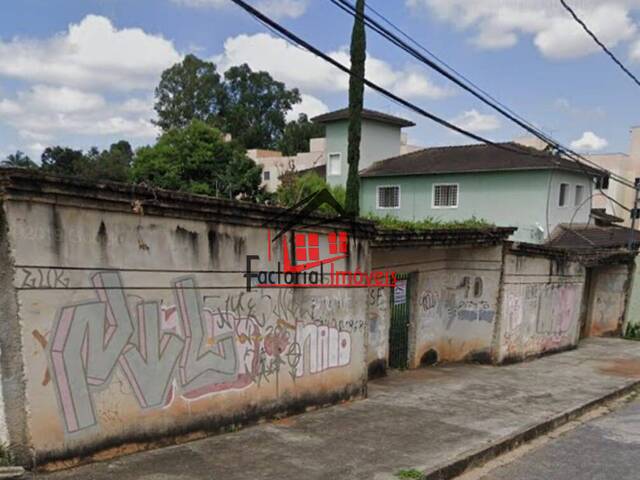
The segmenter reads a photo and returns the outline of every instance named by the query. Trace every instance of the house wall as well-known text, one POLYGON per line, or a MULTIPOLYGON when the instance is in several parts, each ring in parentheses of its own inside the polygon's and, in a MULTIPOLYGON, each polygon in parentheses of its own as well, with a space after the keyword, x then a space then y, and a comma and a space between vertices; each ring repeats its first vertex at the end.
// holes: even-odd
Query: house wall
MULTIPOLYGON (((26 465, 80 456, 90 457, 91 452, 119 447, 112 453, 130 452, 164 438, 220 431, 277 414, 302 411, 309 405, 323 405, 364 394, 366 378, 367 291, 362 289, 272 289, 247 292, 244 274, 247 254, 261 255, 252 269, 275 268, 275 259, 282 259, 282 249, 276 246, 272 263, 266 261, 267 229, 246 224, 248 217, 263 218, 265 209, 246 212, 231 223, 220 220, 221 205, 212 205, 201 220, 184 204, 158 211, 133 214, 130 195, 109 200, 77 198, 58 189, 56 195, 5 200, 1 206, 8 227, 0 239, 8 247, 2 257, 5 266, 15 263, 10 284, 6 284, 8 270, 3 269, 4 289, 0 300, 18 311, 0 310, 0 329, 14 326, 2 342, 12 339, 13 355, 8 356, 2 343, 3 393, 11 392, 9 436, 14 450, 31 453, 18 461, 26 465), (5 373, 23 369, 23 377, 5 373)), ((350 243, 349 268, 369 271, 367 241, 354 239, 350 243)), ((335 266, 345 269, 345 260, 335 266)))
POLYGON ((391 270, 401 273, 411 273, 410 298, 409 367, 417 367, 427 358, 450 362, 472 359, 490 361, 497 309, 502 259, 502 246, 493 247, 457 248, 453 247, 443 248, 424 247, 384 249, 372 249, 372 263, 374 270, 391 270))
POLYGON ((575 184, 584 185, 585 200, 589 197, 590 184, 584 175, 567 172, 531 171, 511 171, 461 174, 422 176, 372 177, 362 178, 361 201, 363 213, 382 217, 391 216, 406 220, 417 221, 430 218, 446 221, 461 221, 477 217, 499 226, 513 226, 518 228, 511 240, 533 243, 543 243, 546 232, 551 232, 560 223, 582 223, 589 221, 590 201, 577 210, 574 206, 575 184), (459 204, 457 208, 433 208, 433 186, 442 183, 459 184, 459 204), (377 186, 399 185, 401 190, 400 208, 396 209, 377 209, 377 186), (558 207, 559 186, 563 181, 571 185, 568 206, 563 208, 558 207))
POLYGON ((589 298, 589 309, 587 319, 587 336, 617 335, 621 333, 625 319, 628 291, 630 284, 630 276, 632 269, 627 265, 612 265, 594 268, 591 281, 591 290, 589 298))
POLYGON ((500 311, 500 323, 496 356, 498 362, 519 360, 532 356, 577 346, 580 334, 580 321, 585 281, 585 269, 578 263, 529 254, 519 254, 509 253, 505 258, 503 282, 500 311))
MULTIPOLYGON (((360 170, 367 168, 374 162, 399 155, 401 150, 401 127, 368 120, 362 120, 362 135, 360 152, 361 156, 359 166, 360 170)), ((329 153, 340 153, 342 158, 341 167, 341 174, 336 176, 330 174, 329 167, 327 169, 327 181, 331 186, 340 185, 345 186, 348 175, 348 120, 330 123, 326 125, 326 162, 328 166, 329 153)))

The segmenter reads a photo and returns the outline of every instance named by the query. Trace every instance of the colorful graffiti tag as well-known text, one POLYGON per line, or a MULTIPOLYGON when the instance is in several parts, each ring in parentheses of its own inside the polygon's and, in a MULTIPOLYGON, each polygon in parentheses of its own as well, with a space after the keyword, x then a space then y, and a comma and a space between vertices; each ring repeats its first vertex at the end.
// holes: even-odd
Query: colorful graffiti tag
POLYGON ((256 313, 252 299, 247 308, 240 308, 242 296, 224 301, 224 307, 216 309, 205 307, 194 277, 179 278, 171 283, 176 305, 164 306, 158 301, 139 300, 135 308, 131 309, 119 272, 99 272, 90 277, 97 299, 61 308, 51 334, 48 350, 50 368, 66 432, 73 433, 98 425, 93 393, 109 386, 115 372, 119 367, 141 409, 163 408, 171 404, 178 395, 189 402, 224 391, 245 388, 252 384, 258 385, 285 370, 294 380, 298 377, 348 365, 351 360, 351 334, 335 327, 293 318, 284 292, 274 298, 263 296, 269 303, 269 319, 256 313))

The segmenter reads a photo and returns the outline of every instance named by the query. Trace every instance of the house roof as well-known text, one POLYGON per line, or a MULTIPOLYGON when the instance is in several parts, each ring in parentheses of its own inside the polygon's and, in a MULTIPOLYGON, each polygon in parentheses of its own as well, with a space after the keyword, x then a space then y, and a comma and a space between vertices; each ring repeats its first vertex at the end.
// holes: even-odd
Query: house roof
POLYGON ((547 245, 553 247, 565 249, 582 250, 626 248, 630 238, 633 238, 633 248, 636 249, 640 246, 640 231, 620 226, 605 226, 587 225, 583 224, 579 225, 563 225, 558 226, 547 245))
POLYGON ((376 177, 410 175, 421 175, 499 171, 556 169, 587 173, 594 176, 602 176, 603 172, 583 164, 577 165, 574 161, 512 142, 498 144, 511 150, 509 151, 492 145, 480 144, 428 148, 383 160, 375 163, 360 173, 361 177, 376 177))
POLYGON ((616 223, 620 223, 624 222, 624 219, 607 213, 604 208, 595 208, 591 210, 591 216, 596 222, 596 224, 600 224, 601 226, 610 225, 616 223))
MULTIPOLYGON (((375 121, 401 127, 411 127, 416 125, 411 121, 384 113, 372 110, 363 109, 362 116, 363 119, 375 121)), ((348 107, 344 109, 338 110, 317 116, 311 119, 313 122, 320 123, 328 123, 343 120, 347 120, 350 116, 350 111, 348 107)))

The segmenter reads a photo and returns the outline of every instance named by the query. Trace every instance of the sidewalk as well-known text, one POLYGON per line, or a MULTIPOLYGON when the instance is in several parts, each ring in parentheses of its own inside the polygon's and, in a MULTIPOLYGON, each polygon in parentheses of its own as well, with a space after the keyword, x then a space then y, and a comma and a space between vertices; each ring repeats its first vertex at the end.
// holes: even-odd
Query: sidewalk
POLYGON ((265 424, 233 433, 47 475, 36 476, 48 480, 79 478, 100 480, 104 479, 185 480, 190 479, 227 480, 266 479, 300 480, 331 479, 393 479, 400 469, 415 469, 432 473, 430 478, 436 478, 439 469, 450 473, 474 455, 485 455, 487 449, 509 448, 511 442, 542 433, 591 405, 631 387, 640 380, 640 342, 611 339, 592 339, 582 343, 578 350, 550 356, 530 362, 503 367, 468 365, 453 365, 395 373, 386 378, 370 383, 369 399, 312 412, 275 423, 265 424))

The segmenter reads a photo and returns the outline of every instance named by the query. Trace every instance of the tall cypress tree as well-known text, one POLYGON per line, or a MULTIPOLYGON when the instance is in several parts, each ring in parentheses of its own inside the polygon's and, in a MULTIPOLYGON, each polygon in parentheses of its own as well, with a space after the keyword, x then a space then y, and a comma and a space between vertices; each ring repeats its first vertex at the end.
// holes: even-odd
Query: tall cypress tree
POLYGON ((356 7, 357 14, 354 21, 351 42, 351 74, 349 88, 349 104, 350 114, 348 138, 348 176, 346 190, 346 201, 345 210, 350 215, 355 216, 359 215, 359 193, 360 187, 359 168, 363 102, 366 53, 366 35, 364 21, 365 0, 357 0, 356 7))

